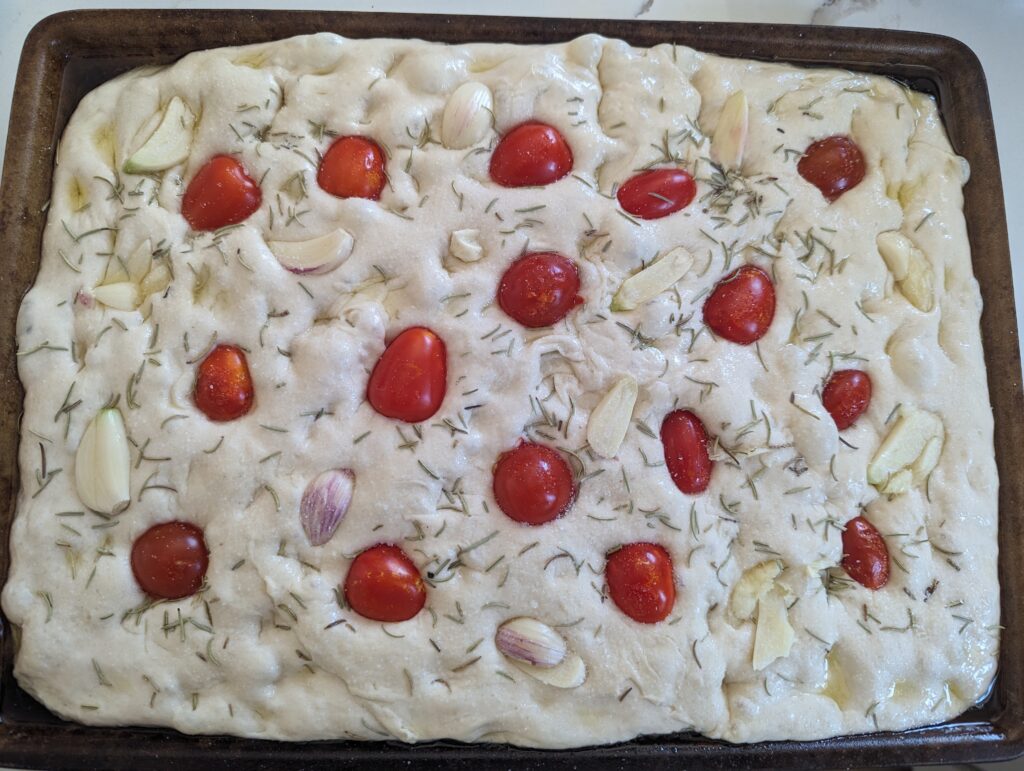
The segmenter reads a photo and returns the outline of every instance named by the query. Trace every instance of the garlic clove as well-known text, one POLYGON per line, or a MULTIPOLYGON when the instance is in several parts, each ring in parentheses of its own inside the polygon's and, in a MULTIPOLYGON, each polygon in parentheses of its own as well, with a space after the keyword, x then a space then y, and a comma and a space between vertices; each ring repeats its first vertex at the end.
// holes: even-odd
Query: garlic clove
POLYGON ((909 263, 907 276, 899 283, 899 287, 905 298, 920 311, 927 313, 934 309, 934 289, 932 271, 930 265, 922 252, 915 248, 911 252, 911 259, 909 263))
POLYGON ((189 107, 176 95, 167 105, 159 124, 155 130, 140 148, 124 163, 123 172, 135 174, 165 170, 185 161, 188 157, 192 142, 195 116, 189 107))
POLYGON ((585 663, 581 657, 571 651, 560 664, 550 668, 544 668, 516 661, 512 661, 517 669, 550 686, 563 689, 577 688, 585 682, 587 672, 585 663))
POLYGON ((748 130, 749 111, 747 99, 743 91, 737 91, 730 95, 724 104, 711 143, 711 158, 725 169, 737 169, 741 166, 748 130))
POLYGON ((484 251, 479 241, 479 230, 473 229, 465 229, 453 232, 450 238, 449 249, 452 256, 466 263, 476 262, 483 258, 484 251))
POLYGON ((170 270, 165 264, 159 263, 152 268, 142 281, 140 285, 140 292, 143 297, 148 297, 149 295, 161 292, 170 284, 172 277, 170 270))
POLYGON ((784 590, 776 586, 758 600, 758 614, 752 660, 753 669, 760 671, 777 659, 788 656, 795 638, 794 631, 789 622, 784 590))
POLYGON ((745 571, 735 585, 730 598, 730 610, 739 620, 749 620, 754 616, 758 601, 773 588, 775 579, 781 574, 782 568, 779 560, 768 560, 752 567, 745 571))
POLYGON ((920 484, 937 463, 941 452, 945 433, 943 423, 939 417, 927 411, 909 407, 902 408, 896 422, 877 450, 867 469, 867 481, 886 494, 895 494, 908 491, 912 483, 920 484))
POLYGON ((121 414, 116 408, 101 409, 85 429, 75 456, 75 476, 77 492, 84 505, 95 511, 108 514, 117 514, 127 508, 130 502, 130 455, 125 427, 121 414))
POLYGON ((482 140, 491 127, 493 120, 493 97, 489 88, 482 83, 468 82, 459 86, 450 97, 442 115, 441 138, 445 147, 452 149, 465 149, 482 140))
POLYGON ((285 269, 295 274, 325 274, 339 267, 351 254, 354 243, 353 237, 345 230, 339 228, 321 236, 301 241, 268 241, 267 246, 285 269))
POLYGON ((876 239, 876 245, 891 274, 897 282, 902 281, 907 276, 912 244, 906 237, 895 231, 887 231, 878 235, 876 239))
POLYGON ((147 239, 141 243, 127 260, 126 263, 128 271, 128 280, 139 284, 150 271, 152 266, 152 253, 150 241, 147 239))
POLYGON ((321 473, 307 484, 300 503, 300 518, 303 529, 311 545, 318 546, 325 544, 332 538, 348 510, 353 496, 355 480, 355 473, 348 469, 333 469, 321 473))
POLYGON ((110 308, 123 311, 135 311, 141 303, 141 297, 138 284, 131 281, 126 281, 95 287, 91 292, 93 299, 110 308))
POLYGON ((615 456, 624 440, 638 395, 638 383, 632 376, 626 375, 618 380, 604 396, 591 413, 587 427, 587 440, 591 449, 603 458, 611 458, 615 456))
POLYGON ((614 296, 611 305, 611 311, 629 311, 652 299, 675 284, 690 270, 694 261, 693 257, 685 248, 677 247, 661 258, 636 274, 625 280, 614 296))
POLYGON ((564 638, 548 626, 535 619, 527 617, 518 617, 505 622, 499 627, 495 636, 495 645, 501 653, 517 662, 524 663, 538 669, 548 669, 561 663, 566 658, 567 648, 564 638))

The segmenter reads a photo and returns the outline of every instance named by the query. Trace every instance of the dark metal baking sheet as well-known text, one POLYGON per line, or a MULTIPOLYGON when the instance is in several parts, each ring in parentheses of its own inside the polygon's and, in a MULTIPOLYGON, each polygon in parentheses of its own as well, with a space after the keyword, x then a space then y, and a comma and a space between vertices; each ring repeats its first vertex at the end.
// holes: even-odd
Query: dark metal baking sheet
POLYGON ((0 577, 5 581, 10 557, 8 541, 18 482, 17 449, 23 392, 15 370, 15 320, 20 300, 37 273, 56 143, 80 98, 100 83, 137 65, 171 62, 192 50, 257 42, 327 30, 352 37, 415 37, 446 42, 493 41, 546 44, 593 32, 645 46, 671 41, 724 55, 847 68, 892 76, 936 96, 955 150, 969 159, 973 174, 965 190, 965 208, 974 264, 985 304, 981 325, 995 425, 995 444, 1000 481, 999 567, 1004 630, 997 681, 986 702, 950 723, 911 731, 842 737, 824 741, 731 745, 691 735, 656 736, 610 746, 551 752, 492 745, 325 742, 279 743, 222 736, 192 737, 168 730, 87 727, 58 720, 23 692, 12 677, 13 645, 11 628, 3 618, 0 687, 0 764, 36 768, 226 767, 251 769, 283 766, 385 768, 443 765, 452 768, 533 768, 567 766, 599 769, 678 766, 718 768, 836 767, 1000 760, 1024 754, 1024 616, 1015 602, 1024 595, 1024 529, 1020 512, 1024 491, 1024 468, 1015 457, 1024 444, 1024 407, 1005 216, 995 138, 984 73, 973 51, 954 39, 921 33, 805 26, 282 11, 102 10, 61 13, 43 20, 30 32, 23 50, 14 93, 0 199, 0 343, 0 577))

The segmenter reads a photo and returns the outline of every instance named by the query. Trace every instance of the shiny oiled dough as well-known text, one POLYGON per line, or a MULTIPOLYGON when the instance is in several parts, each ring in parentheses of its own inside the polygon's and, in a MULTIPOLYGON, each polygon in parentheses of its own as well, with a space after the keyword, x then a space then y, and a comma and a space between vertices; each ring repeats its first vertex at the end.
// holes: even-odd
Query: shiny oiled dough
POLYGON ((987 691, 998 647, 997 518, 992 426, 979 333, 980 297, 971 266, 960 195, 967 165, 952 153, 933 101, 880 77, 719 58, 668 44, 645 50, 595 36, 544 47, 350 39, 321 34, 256 46, 196 53, 165 69, 142 68, 101 86, 82 100, 60 142, 40 273, 18 316, 19 367, 26 392, 20 456, 21 482, 3 610, 20 629, 16 674, 22 686, 63 717, 90 724, 132 724, 290 740, 329 738, 492 741, 565 748, 685 729, 737 742, 812 738, 940 722, 963 711, 987 691), (390 336, 411 325, 428 325, 448 343, 449 391, 438 415, 414 429, 376 414, 363 398, 368 374, 390 336), (540 528, 517 525, 497 510, 490 488, 493 460, 524 436, 578 453, 580 495, 566 516, 540 528), (426 609, 410 621, 382 626, 339 607, 335 592, 356 552, 381 541, 399 544, 432 580, 426 609), (170 518, 201 524, 212 555, 202 595, 145 609, 127 559, 135 536, 170 518), (111 523, 84 511, 73 486, 74 452, 88 420, 115 393, 133 443, 132 505, 111 523), (493 296, 503 270, 525 250, 556 250, 578 260, 585 303, 552 329, 524 330, 502 313, 493 296), (936 412, 947 430, 943 454, 926 487, 887 500, 866 483, 866 467, 900 404, 936 412), (614 607, 603 585, 604 554, 621 543, 646 540, 662 544, 672 556, 678 597, 668 621, 641 626, 614 607), (218 235, 190 233, 179 209, 186 182, 214 153, 234 154, 261 184, 264 205, 242 225, 218 235), (774 557, 783 560, 796 639, 790 654, 758 672, 751 665, 754 625, 728 613, 729 592, 745 568, 774 557), (756 348, 715 339, 701 326, 700 305, 714 282, 745 261, 773 274, 778 301, 774 323, 756 348), (529 118, 555 125, 574 150, 574 174, 544 188, 502 189, 489 180, 488 161, 497 136, 529 118), (514 616, 532 616, 557 629, 588 667, 582 687, 560 691, 519 672, 493 646, 496 626, 514 616), (194 361, 214 335, 247 348, 256 394, 253 412, 232 423, 211 423, 191 403, 194 361), (76 292, 98 285, 113 256, 127 257, 147 238, 176 277, 146 316, 75 303, 76 292), (387 147, 389 184, 379 201, 333 199, 315 185, 316 162, 335 136, 367 135, 387 147), (709 491, 691 498, 676 490, 665 468, 657 429, 674 405, 695 409, 720 445, 709 491), (697 199, 682 212, 648 223, 623 216, 610 192, 640 168, 673 158, 698 178, 697 199), (885 536, 894 560, 888 587, 826 592, 822 570, 841 561, 840 525, 863 511, 885 536), (725 98, 741 88, 750 100, 750 133, 737 189, 748 187, 762 197, 756 211, 715 194, 707 144, 725 98), (176 95, 200 116, 191 155, 183 165, 147 178, 116 172, 176 95), (865 153, 867 177, 832 205, 795 173, 798 156, 813 140, 849 134, 865 153), (337 466, 357 474, 353 506, 331 542, 312 549, 301 530, 297 506, 308 479, 337 466), (467 79, 484 83, 494 94, 494 130, 470 150, 447 150, 436 141, 447 96, 467 79), (924 252, 934 273, 936 309, 923 314, 903 299, 876 248, 876 236, 899 229, 924 252), (640 382, 634 418, 616 458, 604 460, 584 450, 588 412, 627 372, 640 382), (611 313, 610 298, 629 274, 677 245, 692 251, 696 265, 675 287, 631 312, 611 313), (327 275, 298 277, 280 267, 265 241, 310 239, 338 226, 356 239, 349 261, 327 275), (869 411, 840 438, 818 395, 831 362, 868 370, 875 390, 869 411), (469 265, 447 255, 451 232, 479 228, 485 258, 469 265), (52 476, 41 491, 40 444, 52 476), (125 385, 146 361, 129 401, 125 385))

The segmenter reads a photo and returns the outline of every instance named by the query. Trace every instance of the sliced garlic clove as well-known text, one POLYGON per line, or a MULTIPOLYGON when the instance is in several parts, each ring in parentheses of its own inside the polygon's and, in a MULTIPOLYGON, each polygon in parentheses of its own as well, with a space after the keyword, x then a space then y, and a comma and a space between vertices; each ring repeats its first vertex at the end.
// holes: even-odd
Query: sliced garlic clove
POLYGON ((501 653, 519 663, 523 663, 537 669, 549 669, 558 665, 566 658, 567 647, 564 639, 550 627, 535 619, 527 617, 519 617, 507 621, 498 628, 495 638, 495 645, 501 653))
POLYGON ((867 469, 867 481, 888 495, 907 491, 912 483, 920 484, 937 463, 941 452, 945 433, 943 423, 939 417, 927 411, 914 408, 902 408, 896 422, 877 450, 867 469))
POLYGON ((753 617, 759 600, 773 588, 775 579, 783 572, 779 560, 770 560, 758 564, 745 571, 735 585, 731 595, 729 608, 739 620, 748 620, 753 617))
POLYGON ((348 469, 333 469, 321 473, 308 484, 303 494, 300 504, 300 518, 303 529, 311 546, 321 546, 331 539, 348 511, 354 493, 355 473, 348 469))
POLYGON ((624 281, 613 298, 611 305, 611 311, 629 311, 652 299, 675 284, 689 271, 693 264, 693 256, 684 248, 676 247, 660 259, 624 281))
POLYGON ((749 112, 747 99, 743 91, 736 91, 724 103, 711 143, 711 158, 725 169, 738 169, 741 165, 747 137, 749 112))
POLYGON ((907 276, 910 259, 910 251, 913 247, 912 243, 903 235, 895 231, 886 231, 877 236, 876 245, 891 274, 897 282, 902 281, 907 276))
POLYGON ((168 267, 162 263, 157 263, 142 281, 140 285, 140 290, 142 297, 147 297, 150 295, 161 292, 169 285, 172 279, 171 273, 168 267))
POLYGON ((139 284, 150 271, 152 266, 152 253, 150 241, 147 239, 141 243, 127 260, 126 264, 128 271, 128 280, 139 284))
POLYGON ((189 107, 178 97, 174 97, 168 104, 157 128, 146 141, 123 165, 123 171, 132 174, 162 171, 184 162, 188 157, 192 142, 195 116, 189 107))
POLYGON ((482 140, 491 127, 493 120, 493 97, 489 88, 482 83, 474 82, 467 82, 458 87, 449 99, 442 116, 441 137, 444 146, 451 149, 465 149, 482 140))
POLYGON ((452 232, 448 249, 452 256, 466 263, 476 262, 483 258, 485 252, 479 241, 479 230, 473 229, 465 229, 452 232))
POLYGON ((570 689, 578 687, 585 682, 587 673, 585 664, 581 657, 574 653, 569 653, 561 663, 551 668, 543 668, 516 661, 512 662, 519 670, 544 683, 553 687, 564 689, 570 689))
POLYGON ((788 656, 794 641, 794 631, 789 622, 784 590, 776 585, 758 601, 758 614, 752 660, 752 667, 759 672, 777 659, 788 656))
POLYGON ((123 311, 133 311, 138 308, 142 300, 138 284, 131 281, 127 281, 95 287, 91 291, 93 299, 110 308, 123 311))
POLYGON ((605 395, 591 413, 587 427, 587 440, 591 449, 603 458, 611 458, 615 456, 623 441, 632 417, 633 409, 638 396, 638 383, 632 376, 626 375, 619 379, 605 395))
POLYGON ((285 269, 295 274, 325 274, 339 267, 351 254, 354 243, 352 236, 346 231, 340 228, 321 236, 301 241, 268 241, 267 246, 285 269))
POLYGON ((127 508, 130 502, 130 455, 126 432, 121 414, 117 409, 104 409, 99 411, 84 431, 75 458, 75 476, 77 492, 84 505, 95 511, 108 514, 117 514, 127 508))

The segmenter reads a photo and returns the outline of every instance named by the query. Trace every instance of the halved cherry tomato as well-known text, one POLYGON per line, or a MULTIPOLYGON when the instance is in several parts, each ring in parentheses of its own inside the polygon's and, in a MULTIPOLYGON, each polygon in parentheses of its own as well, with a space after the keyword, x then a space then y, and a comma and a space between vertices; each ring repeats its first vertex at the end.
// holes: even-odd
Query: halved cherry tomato
POLYGON ((250 177, 242 164, 232 156, 216 155, 200 168, 187 187, 181 206, 182 214, 193 230, 207 231, 242 222, 258 209, 263 198, 259 185, 250 177))
POLYGON ((887 545, 878 530, 863 516, 859 516, 847 522, 842 536, 843 554, 841 565, 850 577, 867 588, 877 590, 885 586, 889 579, 890 571, 890 559, 887 545))
POLYGON ((234 345, 222 344, 217 346, 203 359, 198 368, 194 391, 195 405, 211 420, 221 422, 237 419, 250 411, 254 400, 254 389, 244 350, 234 345))
POLYGON ((426 588, 418 569, 412 561, 399 547, 389 544, 378 544, 363 551, 354 560, 344 581, 344 593, 346 600, 353 610, 362 616, 379 622, 400 622, 414 617, 424 606, 426 599, 426 588))
POLYGON ((760 339, 767 331, 773 319, 775 310, 775 292, 771 279, 764 271, 754 265, 744 265, 720 280, 703 305, 703 321, 718 336, 739 344, 750 344, 760 339))
POLYGON ((526 122, 514 128, 501 138, 492 155, 490 166, 490 176, 497 183, 505 187, 519 187, 547 185, 564 177, 571 172, 573 165, 573 155, 570 147, 558 130, 551 126, 540 122, 526 122))
POLYGON ((868 408, 872 392, 872 383, 868 374, 860 370, 851 369, 836 371, 831 375, 822 392, 822 404, 832 417, 838 429, 842 430, 852 425, 868 408))
POLYGON ((503 275, 498 290, 499 305, 507 314, 524 326, 532 328, 549 326, 561 320, 574 308, 584 302, 578 294, 580 282, 578 269, 575 262, 564 256, 553 252, 526 254, 514 262, 503 275))
POLYGON ((665 619, 673 610, 676 594, 671 557, 662 546, 652 543, 640 542, 625 545, 609 555, 606 562, 605 575, 611 598, 623 613, 639 623, 653 624, 665 619))
POLYGON ((696 185, 692 176, 682 169, 667 168, 650 170, 639 174, 626 181, 619 189, 617 195, 620 206, 628 213, 642 219, 658 219, 678 211, 691 203, 696 193, 696 185))
POLYGON ((798 172, 806 180, 818 188, 829 202, 833 202, 845 192, 860 183, 865 175, 865 162, 859 147, 848 137, 836 135, 820 140, 810 145, 798 163, 798 172))
POLYGON ((155 525, 147 530, 134 541, 130 560, 133 573, 141 589, 150 596, 161 599, 179 599, 194 594, 203 583, 208 565, 208 553, 202 529, 190 522, 172 521, 155 525))
POLYGON ((505 514, 515 521, 531 525, 540 525, 556 519, 568 510, 575 499, 576 487, 572 471, 565 459, 554 449, 536 443, 522 442, 516 447, 500 456, 493 470, 493 491, 498 505, 505 514))
POLYGON ((701 420, 689 410, 675 410, 664 417, 660 432, 664 451, 665 463, 673 481, 681 492, 692 495, 704 492, 709 486, 713 463, 709 455, 707 433, 701 420))
POLYGON ((329 147, 322 160, 318 170, 317 181, 321 188, 332 195, 343 198, 362 198, 378 200, 386 182, 384 153, 376 142, 362 136, 346 136, 338 139, 329 147))
POLYGON ((435 332, 423 327, 413 327, 403 331, 387 346, 370 375, 367 390, 367 397, 372 407, 380 414, 410 423, 420 422, 433 416, 441 406, 446 393, 447 364, 445 343, 435 332))

